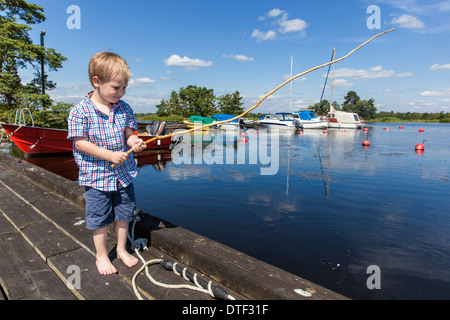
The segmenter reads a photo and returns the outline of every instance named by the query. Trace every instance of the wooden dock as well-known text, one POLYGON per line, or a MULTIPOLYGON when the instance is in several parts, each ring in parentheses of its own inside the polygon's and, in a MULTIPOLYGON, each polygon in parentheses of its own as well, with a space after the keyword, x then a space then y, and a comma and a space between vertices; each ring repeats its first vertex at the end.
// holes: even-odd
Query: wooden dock
MULTIPOLYGON (((83 188, 71 181, 0 151, 0 300, 136 300, 137 296, 132 285, 132 279, 143 263, 129 269, 114 257, 114 233, 110 229, 110 256, 119 273, 105 277, 98 273, 95 264, 95 252, 91 232, 85 228, 83 188)), ((298 300, 347 299, 340 295, 280 269, 248 256, 242 253, 146 213, 140 212, 141 220, 136 225, 134 236, 147 239, 149 249, 139 252, 146 261, 154 259, 169 259, 207 282, 212 281, 212 286, 219 286, 237 300, 298 300)), ((216 300, 207 293, 185 289, 166 288, 153 284, 142 271, 135 279, 141 297, 150 300, 216 300)), ((165 269, 158 263, 149 267, 149 273, 159 282, 170 284, 193 284, 172 272, 165 269)))

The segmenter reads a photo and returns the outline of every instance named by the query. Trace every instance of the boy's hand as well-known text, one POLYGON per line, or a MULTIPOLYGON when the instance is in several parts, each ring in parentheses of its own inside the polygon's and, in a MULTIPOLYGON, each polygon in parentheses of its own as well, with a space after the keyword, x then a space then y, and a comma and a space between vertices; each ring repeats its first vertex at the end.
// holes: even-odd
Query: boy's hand
POLYGON ((128 158, 128 154, 127 153, 118 151, 119 152, 114 152, 112 153, 110 161, 116 166, 123 164, 127 159, 128 158))
POLYGON ((133 140, 132 143, 131 147, 134 153, 139 153, 143 151, 147 148, 147 146, 144 141, 136 136, 136 139, 133 140))

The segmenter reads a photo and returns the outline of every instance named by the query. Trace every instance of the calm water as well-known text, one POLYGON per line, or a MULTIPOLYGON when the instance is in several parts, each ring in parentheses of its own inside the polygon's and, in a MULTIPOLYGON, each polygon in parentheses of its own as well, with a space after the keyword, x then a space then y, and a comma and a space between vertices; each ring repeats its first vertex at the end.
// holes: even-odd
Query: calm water
MULTIPOLYGON (((160 155, 158 164, 145 165, 145 159, 140 159, 140 172, 135 182, 138 207, 143 210, 241 251, 354 299, 450 299, 450 124, 435 124, 413 123, 399 124, 372 124, 368 133, 358 130, 330 130, 324 135, 321 130, 310 130, 301 135, 279 133, 279 149, 275 139, 269 139, 268 153, 260 145, 264 135, 253 135, 253 129, 247 132, 250 141, 246 144, 225 145, 221 156, 222 143, 205 144, 189 156, 187 147, 183 153, 160 155), (367 289, 368 266, 379 266, 381 289, 367 289), (425 148, 424 154, 415 154, 415 144, 424 142, 425 148), (261 169, 271 167, 275 174, 261 175, 261 169), (367 139, 372 143, 369 148, 362 147, 362 141, 367 139), (418 128, 424 128, 425 132, 419 133, 418 128), (216 157, 211 165, 211 156, 216 157)), ((40 159, 28 159, 39 165, 40 159)))

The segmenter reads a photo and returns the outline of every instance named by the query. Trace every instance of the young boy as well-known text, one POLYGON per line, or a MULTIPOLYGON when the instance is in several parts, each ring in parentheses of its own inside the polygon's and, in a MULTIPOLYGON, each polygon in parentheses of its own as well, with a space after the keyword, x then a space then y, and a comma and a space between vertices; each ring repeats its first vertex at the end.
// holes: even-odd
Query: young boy
POLYGON ((134 133, 138 126, 131 107, 120 99, 125 95, 128 82, 131 76, 129 68, 125 60, 116 54, 109 52, 104 52, 95 54, 91 59, 89 65, 89 77, 94 90, 88 93, 84 100, 71 109, 68 121, 69 130, 68 138, 73 140, 73 149, 74 157, 79 168, 79 184, 85 186, 86 214, 86 227, 93 231, 93 238, 96 251, 96 264, 100 274, 105 275, 116 273, 116 269, 109 259, 106 245, 107 235, 107 226, 114 221, 114 227, 117 243, 117 258, 129 267, 135 266, 138 262, 137 258, 129 254, 126 249, 128 226, 129 222, 134 220, 136 205, 134 192, 133 181, 137 174, 137 167, 132 155, 128 156, 126 152, 130 147, 136 154, 146 149, 145 142, 134 133))

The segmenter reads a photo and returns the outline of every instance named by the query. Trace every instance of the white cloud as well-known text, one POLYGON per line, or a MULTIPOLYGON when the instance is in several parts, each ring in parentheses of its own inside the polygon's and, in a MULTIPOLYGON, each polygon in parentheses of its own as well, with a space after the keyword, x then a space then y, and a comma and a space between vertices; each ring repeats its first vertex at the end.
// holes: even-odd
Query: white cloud
MULTIPOLYGON (((278 26, 278 32, 282 34, 303 32, 302 33, 304 36, 304 30, 308 27, 308 23, 301 19, 288 19, 288 15, 286 11, 276 8, 271 10, 263 16, 259 17, 259 21, 267 19, 275 19, 272 25, 278 26)), ((251 38, 256 38, 258 42, 263 41, 269 40, 273 40, 277 37, 277 33, 272 30, 265 32, 259 29, 255 29, 252 34, 251 38)))
POLYGON ((181 67, 186 69, 187 70, 194 70, 199 68, 200 67, 209 67, 213 65, 214 64, 210 61, 206 61, 198 59, 193 59, 186 57, 188 56, 180 57, 179 55, 173 54, 172 56, 167 59, 163 60, 166 65, 166 66, 175 67, 181 67))
POLYGON ((303 31, 308 25, 306 21, 299 19, 295 19, 291 20, 282 20, 277 23, 281 26, 279 31, 282 33, 286 33, 303 31))
POLYGON ((234 59, 241 62, 251 62, 255 59, 254 58, 245 56, 246 55, 237 54, 239 55, 227 54, 223 54, 222 57, 225 58, 229 58, 234 59))
POLYGON ((275 18, 280 15, 285 14, 287 13, 283 10, 277 9, 279 8, 274 8, 264 15, 259 17, 259 21, 265 20, 267 18, 275 18))
POLYGON ((450 95, 450 88, 448 88, 443 91, 424 91, 419 94, 422 96, 434 97, 441 96, 446 96, 450 95))
POLYGON ((433 64, 430 68, 431 71, 436 71, 442 69, 450 69, 450 64, 438 65, 440 64, 433 64))
POLYGON ((399 25, 400 28, 413 29, 421 29, 425 27, 425 24, 416 17, 412 15, 408 14, 404 14, 404 15, 392 19, 391 24, 395 24, 399 25))
POLYGON ((359 69, 359 70, 348 68, 343 68, 335 70, 335 78, 346 78, 367 79, 371 79, 388 78, 392 77, 396 72, 392 70, 384 70, 382 66, 377 66, 367 70, 359 69))
POLYGON ((263 32, 258 29, 255 29, 252 34, 251 37, 256 39, 259 43, 261 41, 274 40, 276 37, 276 32, 270 30, 266 32, 263 32))
POLYGON ((414 75, 414 73, 410 72, 405 72, 403 73, 396 74, 398 75, 396 76, 400 78, 405 77, 413 77, 414 75))
POLYGON ((282 10, 275 8, 268 12, 267 16, 271 18, 273 18, 285 13, 285 12, 286 11, 282 10))
POLYGON ((334 86, 339 87, 350 87, 354 86, 354 84, 344 79, 335 79, 334 82, 334 86))
POLYGON ((152 79, 148 78, 140 78, 136 79, 136 82, 139 83, 155 83, 156 81, 152 79))

